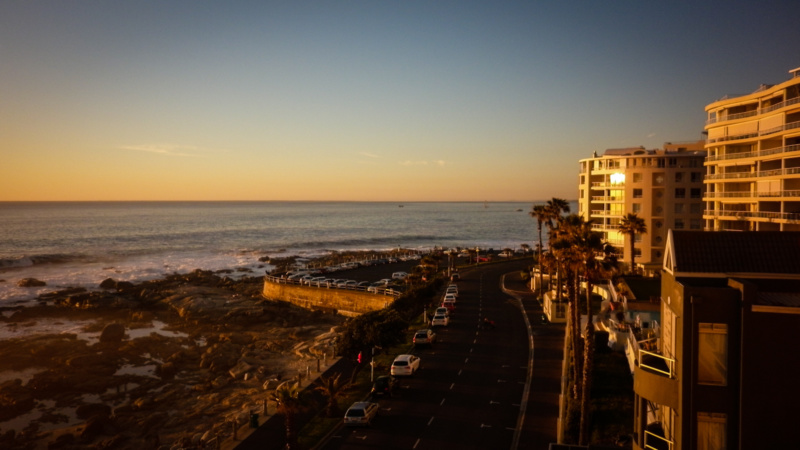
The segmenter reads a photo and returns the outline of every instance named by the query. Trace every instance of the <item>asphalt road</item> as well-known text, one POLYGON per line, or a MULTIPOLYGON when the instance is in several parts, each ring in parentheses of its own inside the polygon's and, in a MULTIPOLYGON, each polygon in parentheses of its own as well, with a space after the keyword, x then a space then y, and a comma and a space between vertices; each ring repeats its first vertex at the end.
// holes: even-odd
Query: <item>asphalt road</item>
POLYGON ((527 327, 515 299, 503 292, 500 286, 501 276, 519 269, 527 262, 511 261, 463 271, 459 283, 459 298, 449 326, 437 328, 438 342, 433 348, 413 350, 421 359, 421 368, 414 376, 401 380, 397 396, 379 399, 381 409, 372 426, 365 428, 339 428, 320 448, 327 449, 384 448, 403 449, 510 449, 514 443, 525 393, 530 349, 527 327), (496 323, 495 329, 482 330, 479 325, 485 316, 496 323))

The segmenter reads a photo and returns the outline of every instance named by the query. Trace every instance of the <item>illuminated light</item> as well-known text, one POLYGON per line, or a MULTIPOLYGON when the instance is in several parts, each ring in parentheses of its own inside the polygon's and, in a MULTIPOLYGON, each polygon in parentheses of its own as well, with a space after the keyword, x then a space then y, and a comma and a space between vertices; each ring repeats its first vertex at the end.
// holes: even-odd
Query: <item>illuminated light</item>
POLYGON ((615 173, 610 175, 610 182, 612 185, 617 184, 624 184, 625 180, 625 174, 623 173, 615 173))

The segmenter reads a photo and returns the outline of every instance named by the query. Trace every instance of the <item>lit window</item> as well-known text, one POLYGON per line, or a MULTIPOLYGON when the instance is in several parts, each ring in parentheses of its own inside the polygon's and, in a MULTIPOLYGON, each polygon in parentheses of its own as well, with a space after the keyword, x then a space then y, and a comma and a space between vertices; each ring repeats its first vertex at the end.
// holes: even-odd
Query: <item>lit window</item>
POLYGON ((702 384, 727 385, 727 335, 728 333, 727 324, 709 323, 700 323, 698 333, 698 382, 702 384))

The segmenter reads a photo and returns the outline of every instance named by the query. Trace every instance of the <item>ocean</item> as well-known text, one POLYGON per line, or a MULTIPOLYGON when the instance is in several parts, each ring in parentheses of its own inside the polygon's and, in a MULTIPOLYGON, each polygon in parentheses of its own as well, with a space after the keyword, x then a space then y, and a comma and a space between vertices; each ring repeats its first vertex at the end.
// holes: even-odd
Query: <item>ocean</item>
POLYGON ((69 287, 96 289, 105 278, 136 282, 159 278, 172 273, 184 273, 196 270, 251 269, 244 275, 262 274, 269 269, 259 258, 291 255, 313 257, 334 251, 407 249, 428 250, 435 247, 518 248, 524 243, 534 247, 538 238, 536 221, 530 217, 531 203, 437 202, 387 203, 377 202, 0 202, 0 307, 29 303, 41 293, 69 287), (48 283, 44 288, 19 288, 16 283, 22 278, 35 278, 48 283))

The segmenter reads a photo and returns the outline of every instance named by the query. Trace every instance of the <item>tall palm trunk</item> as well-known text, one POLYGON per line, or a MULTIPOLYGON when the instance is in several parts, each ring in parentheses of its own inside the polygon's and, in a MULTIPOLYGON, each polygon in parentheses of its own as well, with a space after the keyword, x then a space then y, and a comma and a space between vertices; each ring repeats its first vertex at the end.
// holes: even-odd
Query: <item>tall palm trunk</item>
POLYGON ((540 220, 538 223, 538 232, 539 236, 538 249, 538 255, 539 277, 539 299, 543 301, 544 297, 543 272, 542 251, 543 246, 542 239, 542 223, 540 220))
POLYGON ((589 437, 589 426, 591 419, 591 390, 593 381, 592 376, 594 353, 594 327, 592 318, 591 303, 592 291, 591 293, 592 283, 587 273, 586 281, 587 287, 586 291, 587 313, 588 318, 584 333, 584 353, 583 357, 582 392, 580 403, 581 412, 579 440, 579 445, 588 445, 589 437))
POLYGON ((570 301, 570 324, 569 331, 571 344, 571 356, 573 372, 573 391, 572 396, 575 401, 579 401, 582 393, 582 349, 580 333, 580 315, 578 305, 578 290, 576 284, 577 277, 571 273, 568 284, 568 297, 570 301))

